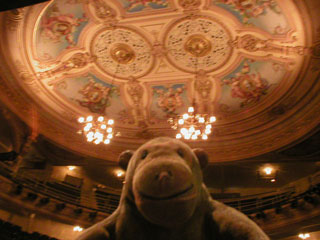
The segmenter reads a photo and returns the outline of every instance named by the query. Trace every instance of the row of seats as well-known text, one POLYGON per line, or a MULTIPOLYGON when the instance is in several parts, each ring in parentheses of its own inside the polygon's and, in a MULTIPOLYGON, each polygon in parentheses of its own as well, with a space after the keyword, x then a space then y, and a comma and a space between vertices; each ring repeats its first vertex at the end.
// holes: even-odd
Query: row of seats
POLYGON ((58 240, 58 239, 50 237, 46 235, 41 234, 37 232, 29 233, 22 231, 21 227, 5 221, 1 220, 0 221, 0 239, 3 240, 58 240))

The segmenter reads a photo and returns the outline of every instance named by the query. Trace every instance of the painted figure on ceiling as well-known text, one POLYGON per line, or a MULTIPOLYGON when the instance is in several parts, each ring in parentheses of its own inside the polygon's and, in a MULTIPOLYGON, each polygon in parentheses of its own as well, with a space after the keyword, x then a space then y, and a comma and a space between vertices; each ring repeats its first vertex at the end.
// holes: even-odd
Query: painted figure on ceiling
POLYGON ((215 2, 219 2, 230 5, 238 11, 240 12, 240 13, 244 18, 244 22, 247 22, 249 18, 256 17, 265 13, 265 10, 268 8, 277 13, 281 13, 281 10, 277 4, 276 1, 272 0, 215 0, 215 2))
POLYGON ((104 114, 107 107, 111 105, 110 100, 110 96, 112 92, 112 89, 94 81, 93 79, 90 79, 88 83, 81 89, 80 88, 79 93, 83 95, 83 100, 77 100, 81 106, 86 107, 92 112, 95 113, 104 114))
POLYGON ((169 115, 175 114, 176 110, 180 107, 183 106, 183 102, 181 96, 180 96, 183 92, 183 88, 178 88, 174 89, 173 87, 169 87, 166 91, 162 89, 154 89, 154 94, 155 92, 158 96, 157 102, 157 106, 160 108, 169 115))
POLYGON ((160 7, 162 8, 167 6, 168 4, 167 0, 126 0, 129 2, 129 6, 128 4, 127 9, 129 12, 133 10, 138 7, 139 8, 141 7, 146 8, 151 7, 151 4, 155 4, 160 7))
POLYGON ((250 73, 250 68, 248 64, 249 63, 245 63, 243 67, 241 72, 237 73, 235 76, 228 79, 223 80, 223 84, 231 86, 231 96, 234 98, 239 98, 244 100, 240 105, 242 108, 250 103, 258 102, 262 95, 266 95, 268 90, 270 86, 266 80, 262 78, 258 72, 254 73, 250 73))
POLYGON ((70 47, 75 45, 73 34, 76 30, 76 29, 82 22, 87 21, 87 19, 84 14, 82 18, 76 18, 74 14, 61 14, 57 8, 58 7, 53 6, 51 11, 47 12, 49 13, 43 17, 41 23, 42 36, 54 42, 60 42, 64 38, 68 43, 70 47))

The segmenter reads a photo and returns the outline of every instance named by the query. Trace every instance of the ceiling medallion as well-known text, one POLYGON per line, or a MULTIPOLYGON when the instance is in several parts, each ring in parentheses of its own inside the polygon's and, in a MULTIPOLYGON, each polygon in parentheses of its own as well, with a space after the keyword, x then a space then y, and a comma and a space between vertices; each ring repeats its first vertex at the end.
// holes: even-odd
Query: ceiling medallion
POLYGON ((165 47, 168 51, 167 57, 169 62, 176 67, 183 71, 189 72, 193 72, 196 62, 197 62, 199 69, 202 69, 207 72, 215 70, 225 65, 230 58, 233 49, 230 43, 231 41, 231 36, 227 28, 217 20, 211 17, 203 16, 195 16, 192 18, 183 18, 174 23, 166 35, 165 42, 165 47))
POLYGON ((110 53, 112 58, 117 62, 121 64, 127 64, 133 61, 135 57, 135 53, 134 52, 129 45, 121 43, 117 44, 115 44, 111 49, 110 53))
POLYGON ((114 28, 104 28, 95 35, 91 44, 91 54, 96 57, 95 64, 103 71, 112 76, 117 72, 116 77, 119 78, 126 79, 131 76, 139 78, 147 74, 152 68, 154 59, 151 53, 151 46, 145 37, 144 37, 139 33, 131 29, 123 27, 116 27, 114 28))
POLYGON ((198 34, 197 34, 189 36, 184 45, 184 49, 191 54, 196 57, 203 57, 209 54, 209 53, 211 49, 211 42, 202 35, 198 34))

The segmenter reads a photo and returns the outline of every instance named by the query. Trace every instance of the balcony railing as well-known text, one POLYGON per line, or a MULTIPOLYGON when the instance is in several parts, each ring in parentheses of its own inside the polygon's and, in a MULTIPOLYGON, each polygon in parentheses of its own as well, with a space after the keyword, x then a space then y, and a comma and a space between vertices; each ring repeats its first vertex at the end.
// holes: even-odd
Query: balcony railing
MULTIPOLYGON (((34 175, 25 173, 20 176, 13 176, 9 168, 2 163, 0 165, 0 174, 8 179, 12 184, 21 186, 28 191, 41 194, 50 198, 58 200, 62 202, 74 205, 77 207, 85 208, 94 211, 110 214, 116 209, 119 203, 120 193, 114 189, 108 188, 95 188, 95 192, 90 196, 82 193, 81 187, 77 187, 63 182, 54 180, 42 181, 36 178, 34 175)), ((297 199, 304 199, 309 194, 310 196, 310 190, 301 192, 297 192, 293 186, 289 188, 279 189, 278 191, 243 197, 236 196, 233 198, 219 200, 226 204, 239 210, 246 214, 251 214, 290 203, 297 199)), ((320 187, 320 179, 319 174, 313 176, 314 181, 311 185, 320 187)))

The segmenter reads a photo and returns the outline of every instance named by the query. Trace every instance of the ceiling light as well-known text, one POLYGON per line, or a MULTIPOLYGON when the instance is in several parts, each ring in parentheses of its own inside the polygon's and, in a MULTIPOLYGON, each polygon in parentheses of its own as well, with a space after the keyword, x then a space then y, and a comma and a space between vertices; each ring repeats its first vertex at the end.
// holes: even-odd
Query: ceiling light
POLYGON ((175 117, 169 118, 168 121, 172 128, 179 131, 176 135, 176 138, 179 139, 183 138, 189 140, 189 139, 194 140, 203 139, 201 140, 206 140, 208 139, 208 135, 212 133, 212 123, 217 119, 213 116, 208 115, 210 114, 203 114, 197 113, 195 107, 189 107, 188 109, 188 113, 184 113, 183 115, 179 115, 175 117))
POLYGON ((308 239, 310 236, 310 234, 308 233, 301 233, 297 236, 301 239, 308 239))
POLYGON ((116 173, 117 178, 118 177, 122 177, 124 175, 124 171, 120 170, 117 170, 116 173))
POLYGON ((262 170, 264 171, 266 175, 271 175, 272 171, 273 173, 273 168, 269 167, 266 167, 262 170))
POLYGON ((68 169, 71 171, 75 169, 77 167, 73 166, 68 166, 68 169))
POLYGON ((96 144, 105 143, 105 144, 109 144, 111 139, 113 138, 113 130, 112 125, 114 124, 114 120, 112 119, 107 119, 103 116, 99 116, 95 119, 92 115, 87 117, 80 117, 78 118, 78 122, 82 124, 83 128, 82 132, 85 136, 88 142, 92 142, 96 144))
POLYGON ((273 182, 276 182, 276 179, 272 179, 269 181, 273 182))
POLYGON ((83 228, 79 226, 75 226, 73 229, 73 231, 78 232, 84 231, 83 230, 83 228))

